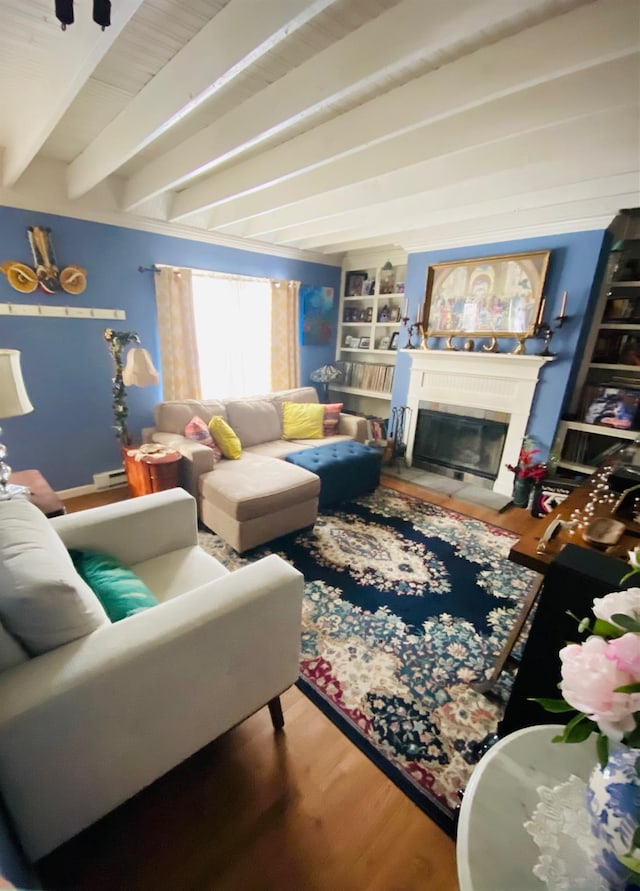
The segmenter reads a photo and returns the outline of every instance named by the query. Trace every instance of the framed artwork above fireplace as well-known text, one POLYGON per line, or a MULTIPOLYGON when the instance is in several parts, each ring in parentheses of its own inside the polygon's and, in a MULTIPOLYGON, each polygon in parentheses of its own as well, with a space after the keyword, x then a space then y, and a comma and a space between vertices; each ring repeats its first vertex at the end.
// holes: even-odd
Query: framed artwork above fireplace
POLYGON ((536 327, 543 320, 544 306, 543 289, 551 251, 538 251, 434 264, 428 268, 424 312, 426 336, 530 337, 534 335, 536 327))

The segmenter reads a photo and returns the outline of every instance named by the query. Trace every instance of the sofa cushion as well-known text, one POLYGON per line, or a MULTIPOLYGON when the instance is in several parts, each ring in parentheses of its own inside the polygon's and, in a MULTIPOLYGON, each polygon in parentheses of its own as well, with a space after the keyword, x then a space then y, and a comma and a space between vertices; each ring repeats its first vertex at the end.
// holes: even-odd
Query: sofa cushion
POLYGON ((282 407, 283 411, 283 437, 288 440, 295 439, 320 439, 323 435, 324 405, 309 403, 305 404, 290 402, 284 402, 282 407))
POLYGON ((219 447, 212 438, 208 425, 199 416, 194 416, 186 425, 184 431, 184 436, 188 439, 195 441, 211 449, 214 455, 214 460, 220 460, 222 457, 222 453, 219 447))
POLYGON ((85 636, 109 621, 103 608, 91 590, 76 572, 71 559, 61 540, 44 514, 29 501, 17 500, 0 502, 0 619, 5 627, 24 647, 29 654, 34 655, 53 649, 77 638, 85 636))
POLYGON ((240 522, 268 515, 317 497, 320 491, 320 479, 315 474, 279 459, 244 452, 238 462, 220 462, 215 471, 204 476, 202 487, 203 497, 214 503, 229 516, 240 522))
POLYGON ((342 403, 335 403, 333 404, 324 404, 323 434, 325 437, 334 435, 337 430, 340 417, 344 404, 342 403))
POLYGON ((17 665, 28 660, 29 656, 17 640, 0 624, 0 672, 17 665))
POLYGON ((233 430, 222 417, 214 416, 209 423, 209 428, 214 439, 225 458, 237 460, 241 454, 241 444, 239 439, 233 430))
POLYGON ((227 418, 228 422, 240 440, 243 449, 261 443, 280 439, 282 434, 280 418, 273 402, 266 400, 240 400, 226 403, 227 418))
POLYGON ((115 622, 148 608, 157 605, 159 601, 141 579, 129 568, 123 565, 112 555, 91 551, 72 550, 69 553, 78 572, 91 588, 104 608, 110 620, 115 622))
POLYGON ((319 403, 317 391, 314 387, 302 387, 284 391, 277 391, 272 394, 272 401, 277 410, 282 423, 282 409, 284 402, 307 403, 319 403))
POLYGON ((196 415, 208 424, 212 416, 218 415, 226 418, 225 405, 219 400, 204 401, 194 400, 174 400, 157 403, 154 410, 155 426, 158 431, 183 435, 186 424, 196 415))

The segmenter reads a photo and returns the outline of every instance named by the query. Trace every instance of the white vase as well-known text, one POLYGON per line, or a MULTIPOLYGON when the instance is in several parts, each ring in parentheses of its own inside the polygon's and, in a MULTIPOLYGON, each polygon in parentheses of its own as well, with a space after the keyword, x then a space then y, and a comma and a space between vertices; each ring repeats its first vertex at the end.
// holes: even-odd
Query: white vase
POLYGON ((627 885, 626 878, 628 872, 617 858, 629 852, 634 832, 640 823, 640 787, 636 771, 636 762, 640 756, 640 750, 626 747, 616 747, 610 751, 608 762, 603 768, 598 765, 594 768, 587 783, 586 802, 591 821, 591 832, 598 841, 598 852, 596 858, 596 870, 605 881, 610 891, 623 891, 636 885, 627 885))

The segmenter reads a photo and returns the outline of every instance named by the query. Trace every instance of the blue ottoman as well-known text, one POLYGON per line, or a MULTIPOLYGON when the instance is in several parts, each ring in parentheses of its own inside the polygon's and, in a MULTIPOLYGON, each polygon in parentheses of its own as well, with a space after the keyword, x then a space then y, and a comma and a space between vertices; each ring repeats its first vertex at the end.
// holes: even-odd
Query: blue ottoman
POLYGON ((361 495, 373 490, 378 486, 382 461, 382 451, 355 441, 340 441, 335 443, 302 450, 288 454, 284 459, 318 475, 321 481, 321 489, 319 499, 319 507, 331 506, 341 501, 361 495))

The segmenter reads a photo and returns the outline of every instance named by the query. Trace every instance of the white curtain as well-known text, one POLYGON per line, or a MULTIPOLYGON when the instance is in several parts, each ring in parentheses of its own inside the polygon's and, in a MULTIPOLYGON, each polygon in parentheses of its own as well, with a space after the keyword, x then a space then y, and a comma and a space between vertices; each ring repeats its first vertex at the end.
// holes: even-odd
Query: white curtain
POLYGON ((200 373, 200 385, 203 398, 254 395, 272 390, 271 375, 271 284, 270 280, 199 272, 194 269, 192 278, 193 304, 200 373))

